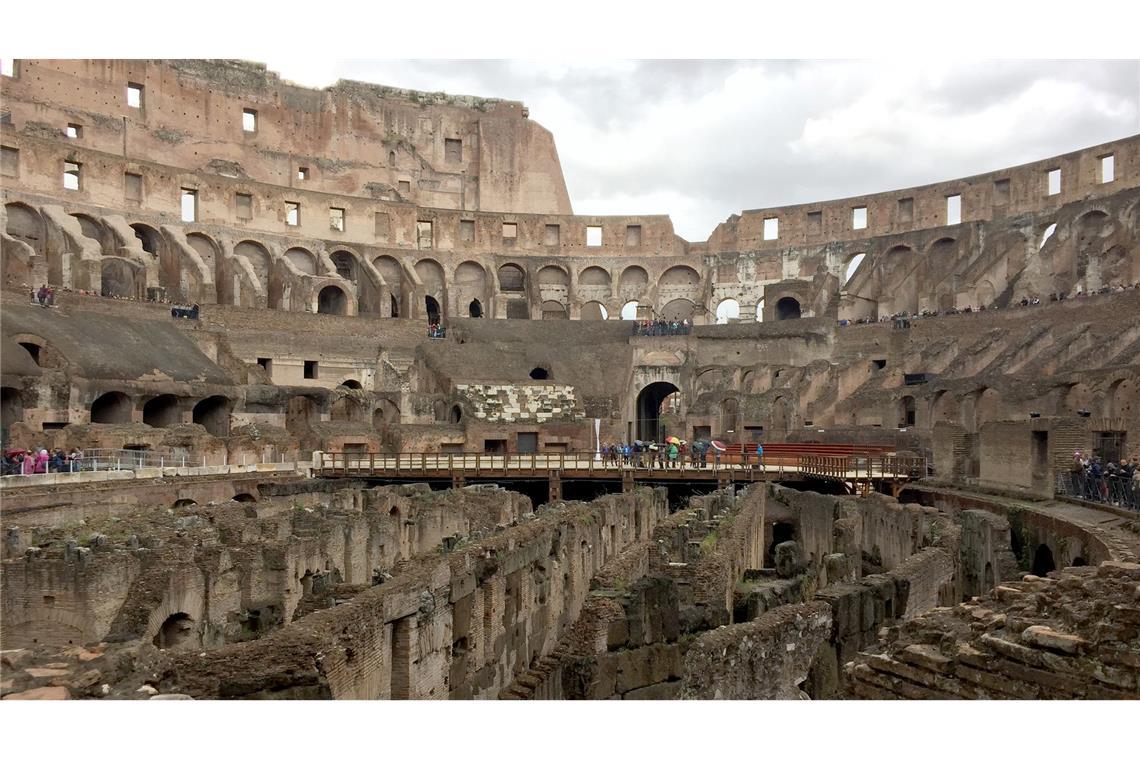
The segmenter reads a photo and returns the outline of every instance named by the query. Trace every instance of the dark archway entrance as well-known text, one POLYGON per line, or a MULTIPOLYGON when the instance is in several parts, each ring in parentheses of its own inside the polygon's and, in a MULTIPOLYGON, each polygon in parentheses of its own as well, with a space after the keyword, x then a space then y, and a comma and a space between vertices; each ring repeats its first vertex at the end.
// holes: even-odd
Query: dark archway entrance
POLYGON ((193 409, 193 422, 204 426, 211 435, 222 437, 229 434, 230 422, 230 400, 223 396, 211 396, 197 403, 193 409))
POLYGON ((91 422, 101 424, 130 424, 132 417, 132 406, 130 398, 121 392, 109 392, 100 396, 91 405, 91 422))
POLYGON ((439 303, 433 296, 425 296, 425 305, 428 322, 430 324, 435 325, 440 323, 440 308, 439 303))
POLYGON ((1044 544, 1040 544, 1035 551, 1033 562, 1031 569, 1032 574, 1040 577, 1044 577, 1050 572, 1056 569, 1055 562, 1050 548, 1044 544))
POLYGON ((642 440, 658 441, 662 432, 660 428, 660 412, 662 404, 667 397, 674 393, 678 393, 680 389, 672 383, 664 381, 659 381, 650 384, 641 390, 637 397, 636 408, 637 417, 636 432, 636 437, 642 440))
POLYGON ((194 620, 187 614, 182 612, 171 615, 167 618, 153 639, 153 644, 160 649, 172 649, 189 648, 196 645, 196 636, 194 620))
POLYGON ((323 288, 318 295, 318 313, 338 315, 345 315, 347 311, 347 296, 339 287, 330 285, 323 288))
POLYGON ((180 414, 178 398, 170 394, 164 394, 147 401, 143 408, 143 423, 152 427, 161 428, 176 424, 180 421, 180 414))
POLYGON ((792 319, 799 319, 801 316, 801 307, 799 302, 794 297, 784 297, 778 300, 775 306, 776 316, 777 321, 792 319))
POLYGON ((473 299, 469 305, 469 316, 473 318, 483 318, 483 310, 481 302, 477 299, 473 299))

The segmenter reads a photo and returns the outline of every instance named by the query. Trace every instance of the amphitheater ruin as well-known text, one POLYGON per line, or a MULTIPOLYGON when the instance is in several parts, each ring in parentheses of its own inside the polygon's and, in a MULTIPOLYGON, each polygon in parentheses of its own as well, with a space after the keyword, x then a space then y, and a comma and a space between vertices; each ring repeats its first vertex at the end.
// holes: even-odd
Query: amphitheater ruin
POLYGON ((575 216, 552 135, 519 102, 413 91, 346 80, 321 90, 295 86, 258 63, 224 60, 15 60, 2 78, 1 373, 4 452, 0 693, 7 699, 1115 699, 1140 697, 1140 475, 1140 237, 1140 134, 984 174, 871 195, 733 213, 702 242, 681 239, 668 216, 575 216), (13 453, 61 451, 46 468, 13 453), (670 438, 686 441, 677 461, 661 460, 670 438))

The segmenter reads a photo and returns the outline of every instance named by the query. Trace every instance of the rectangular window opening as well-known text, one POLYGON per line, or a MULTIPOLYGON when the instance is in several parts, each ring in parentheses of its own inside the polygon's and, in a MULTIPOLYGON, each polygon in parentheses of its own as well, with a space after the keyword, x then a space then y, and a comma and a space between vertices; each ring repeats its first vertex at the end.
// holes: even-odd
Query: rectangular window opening
POLYGON ((0 161, 0 174, 9 177, 19 177, 19 149, 9 146, 0 146, 0 157, 3 157, 0 161))
POLYGON ((994 184, 994 200, 995 204, 1002 205, 1008 203, 1010 194, 1010 180, 1008 178, 996 180, 994 184))
POLYGON ((1050 196, 1060 194, 1061 190, 1061 169, 1057 168, 1046 171, 1047 193, 1050 196))
POLYGON ((0 72, 3 76, 14 77, 16 76, 16 71, 17 67, 16 60, 11 58, 0 58, 0 72))
POLYGON ((602 227, 590 225, 586 229, 586 245, 589 247, 600 247, 602 244, 602 227))
POLYGON ((1115 175, 1115 162, 1113 153, 1099 157, 1100 177, 1100 183, 1108 183, 1114 181, 1115 175))
POLYGON ((913 222, 913 207, 914 205, 913 198, 903 198, 898 201, 898 220, 902 223, 908 223, 913 222))
POLYGON ((329 211, 330 217, 330 230, 334 231, 343 232, 345 231, 345 209, 330 207, 329 211))
POLYGON ((81 186, 81 170, 82 166, 79 162, 64 161, 64 172, 63 183, 65 189, 76 190, 80 190, 81 186))
POLYGON ((449 162, 462 162, 462 141, 458 139, 445 138, 445 160, 449 162))
POLYGON ((304 379, 318 379, 318 362, 315 360, 305 360, 303 369, 304 375, 304 379))
POLYGON ((504 241, 517 239, 517 223, 512 223, 504 222, 502 225, 502 237, 504 241))
POLYGON ((433 223, 429 220, 417 221, 416 227, 417 231, 417 247, 422 250, 433 248, 433 223))
POLYGON ((867 212, 867 207, 854 207, 852 215, 852 230, 865 229, 867 226, 867 221, 868 217, 867 212))
POLYGON ((252 219, 252 195, 243 193, 236 193, 235 197, 236 215, 238 219, 247 220, 252 219))
POLYGON ((766 218, 763 222, 763 240, 774 240, 778 239, 779 233, 779 222, 778 218, 766 218))
POLYGON ((470 243, 475 241, 475 224, 474 220, 460 220, 460 226, 459 228, 461 241, 470 243))
POLYGON ((625 243, 626 247, 640 247, 642 243, 642 229, 641 225, 628 225, 626 232, 626 239, 625 243))
POLYGON ((68 124, 66 130, 66 136, 70 139, 76 139, 81 138, 83 129, 82 125, 74 124, 68 124))
POLYGON ((544 245, 549 246, 558 246, 560 243, 560 225, 554 224, 545 225, 544 240, 544 245))
POLYGON ((946 197, 946 225, 953 225, 961 223, 961 195, 951 195, 946 197))
POLYGON ((299 226, 300 202, 285 202, 286 212, 286 224, 289 226, 299 226))
POLYGON ((139 109, 143 108, 143 101, 144 89, 143 85, 132 83, 128 83, 126 92, 127 98, 127 103, 129 107, 139 109))
POLYGON ((879 370, 884 369, 887 365, 887 359, 876 359, 871 361, 876 369, 879 370))
POLYGON ((181 188, 181 218, 183 222, 193 222, 197 220, 197 190, 188 188, 181 188))
POLYGON ((271 374, 272 370, 272 359, 265 357, 257 357, 257 363, 267 374, 271 374))
POLYGON ((307 181, 309 178, 309 167, 299 167, 297 171, 297 180, 302 181, 307 181))
POLYGON ((807 214, 809 232, 817 234, 822 231, 822 211, 815 211, 807 214))
POLYGON ((243 131, 249 133, 253 133, 257 131, 257 110, 247 108, 243 109, 242 118, 242 123, 243 131))

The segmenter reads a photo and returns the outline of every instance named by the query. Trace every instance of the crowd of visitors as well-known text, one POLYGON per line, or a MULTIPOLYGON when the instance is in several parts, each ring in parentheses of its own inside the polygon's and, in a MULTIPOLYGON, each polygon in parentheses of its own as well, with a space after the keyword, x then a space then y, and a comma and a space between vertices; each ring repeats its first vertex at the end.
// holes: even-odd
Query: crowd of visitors
POLYGON ((687 335, 691 333, 692 323, 689 319, 677 320, 653 319, 655 320, 634 320, 632 334, 636 336, 668 336, 687 335))
POLYGON ((1119 464, 1111 461, 1104 463, 1099 456, 1085 456, 1079 451, 1075 451, 1067 490, 1071 496, 1132 509, 1140 509, 1140 461, 1135 456, 1130 460, 1121 459, 1119 464))
MULTIPOLYGON (((686 466, 697 468, 707 468, 711 459, 714 466, 719 466, 724 448, 721 444, 708 441, 698 440, 691 443, 670 436, 665 441, 657 442, 635 440, 630 443, 605 443, 600 447, 603 464, 610 466, 619 466, 643 469, 674 469, 686 466)), ((762 445, 757 443, 753 450, 756 464, 762 463, 763 453, 762 445)), ((751 456, 749 445, 741 449, 742 462, 746 465, 750 463, 751 456)))
POLYGON ((69 472, 82 470, 83 452, 73 447, 70 452, 65 453, 62 448, 56 448, 49 452, 46 448, 8 450, 4 452, 0 470, 4 476, 42 474, 52 472, 69 472))
MULTIPOLYGON (((853 320, 839 320, 838 325, 843 326, 854 324, 867 324, 879 322, 894 322, 896 327, 909 327, 910 320, 932 318, 955 315, 999 311, 1004 310, 996 305, 973 307, 969 305, 962 308, 955 307, 934 311, 925 309, 915 315, 904 311, 876 318, 866 317, 853 320)), ((1099 295, 1119 293, 1140 288, 1139 284, 1105 286, 1093 292, 1086 293, 1079 289, 1071 297, 1065 293, 1054 293, 1049 296, 1049 302, 1059 302, 1099 295)), ((1011 304, 1005 310, 1042 305, 1039 297, 1033 297, 1024 297, 1019 301, 1011 304)))
POLYGON ((431 339, 442 339, 446 337, 446 328, 438 323, 430 323, 428 329, 428 337, 431 339))
POLYGON ((55 292, 54 287, 43 283, 39 288, 31 291, 31 302, 46 308, 54 306, 54 302, 55 292))

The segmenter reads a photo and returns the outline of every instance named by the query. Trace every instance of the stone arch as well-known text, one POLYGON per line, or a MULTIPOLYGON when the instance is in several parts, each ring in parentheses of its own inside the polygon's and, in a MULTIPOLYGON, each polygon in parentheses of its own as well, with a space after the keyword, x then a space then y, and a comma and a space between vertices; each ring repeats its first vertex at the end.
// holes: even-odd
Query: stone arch
POLYGON ((317 271, 315 254, 305 248, 294 246, 285 251, 284 258, 292 264, 297 269, 304 274, 315 275, 317 271))
POLYGON ((330 410, 330 420, 336 422, 347 422, 356 423, 364 421, 367 411, 362 401, 350 395, 340 395, 332 404, 330 410))
POLYGON ((989 280, 983 280, 975 287, 975 301, 974 306, 979 307, 989 307, 993 305, 997 295, 995 287, 989 280))
POLYGON ((740 317, 740 305, 738 301, 732 298, 728 298, 721 301, 718 305, 716 311, 716 324, 726 324, 731 320, 738 320, 740 317))
POLYGON ((776 321, 782 321, 801 318, 801 307, 799 301, 795 298, 791 296, 784 296, 777 301, 775 305, 775 315, 776 321))
POLYGON ((110 391, 99 396, 92 403, 90 409, 91 422, 98 424, 129 424, 132 420, 133 405, 129 396, 122 392, 116 391, 110 391))
POLYGON ((559 266, 553 265, 542 266, 537 273, 537 278, 539 285, 568 287, 569 283, 569 275, 565 269, 559 266))
POLYGON ((648 286, 649 278, 647 270, 641 266, 632 265, 625 268, 619 276, 619 292, 622 298, 628 301, 633 300, 643 295, 648 286))
POLYGON ((199 255, 209 272, 216 277, 216 269, 220 247, 214 239, 204 233, 195 231, 186 234, 187 244, 199 255))
POLYGON ((439 301, 434 297, 429 295, 425 297, 425 312, 428 323, 432 325, 437 325, 441 322, 442 313, 439 301))
POLYGON ((739 401, 733 397, 729 397, 722 400, 720 404, 720 428, 719 432, 725 435, 735 434, 738 432, 739 406, 739 401))
POLYGON ((669 301, 661 310, 660 315, 662 319, 671 320, 679 320, 692 319, 696 313, 697 309, 697 305, 689 299, 680 298, 669 301))
POLYGON ((433 258, 424 258, 416 262, 414 268, 423 285, 425 294, 435 297, 442 302, 445 290, 445 278, 443 266, 433 258))
POLYGON ((1113 418, 1132 419, 1135 413, 1137 397, 1137 384, 1131 379, 1126 378, 1115 381, 1110 387, 1106 396, 1106 417, 1113 418))
POLYGON ((219 437, 228 436, 230 428, 230 412, 232 404, 231 400, 224 396, 214 395, 201 400, 193 407, 192 418, 194 423, 202 425, 212 435, 219 437))
POLYGON ((373 426, 378 428, 384 425, 400 423, 400 411, 398 406, 392 401, 388 399, 380 399, 373 413, 373 426))
POLYGON ((761 298, 758 302, 756 306, 755 313, 755 321, 759 322, 763 322, 763 318, 765 302, 765 299, 761 298))
POLYGON ((395 318, 407 312, 408 305, 405 301, 403 282, 404 276, 402 266, 394 257, 382 255, 373 259, 373 264, 380 274, 388 288, 390 300, 390 316, 395 318))
POLYGON ((603 321, 608 319, 608 311, 604 305, 598 301, 587 301, 583 306, 581 312, 581 320, 586 321, 603 321))
POLYGON ((700 281, 700 276, 698 272, 690 266, 684 265, 677 265, 669 268, 662 274, 658 281, 658 286, 690 286, 699 285, 700 281))
POLYGON ((636 398, 636 424, 637 438, 649 441, 660 441, 660 412, 661 406, 667 397, 675 393, 679 393, 680 389, 671 382, 663 381, 659 381, 648 384, 640 390, 636 398))
POLYGON ((915 398, 911 395, 905 395, 899 401, 899 427, 913 427, 916 423, 916 405, 915 398))
POLYGON ((879 266, 880 278, 880 289, 879 308, 880 316, 904 312, 914 315, 918 310, 918 288, 917 255, 914 249, 909 246, 898 245, 889 249, 883 256, 879 266))
POLYGON ((38 211, 25 204, 17 202, 10 202, 5 205, 7 219, 5 228, 6 234, 29 245, 39 255, 43 256, 45 248, 46 230, 44 221, 38 211))
POLYGON ((160 256, 165 246, 165 242, 161 233, 157 230, 149 225, 139 222, 130 225, 135 237, 139 242, 144 252, 148 253, 156 257, 160 256))
POLYGON ((1094 399, 1092 389, 1084 383, 1076 383, 1068 387, 1063 398, 1059 412, 1068 415, 1074 415, 1081 410, 1094 410, 1094 399))
POLYGON ((526 288, 526 276, 524 270, 516 264, 509 263, 501 266, 498 271, 499 288, 503 292, 525 292, 526 288))
POLYGON ((136 276, 136 269, 138 265, 126 259, 118 257, 104 257, 100 263, 100 294, 105 297, 131 299, 136 299, 140 297, 140 283, 136 276))
POLYGON ((858 271, 866 256, 865 252, 860 252, 854 254, 847 259, 843 272, 842 285, 846 286, 858 271))
POLYGON ((481 318, 484 316, 484 312, 482 302, 476 298, 471 301, 468 306, 468 316, 472 318, 481 318))
POLYGON ((620 318, 623 320, 637 320, 637 312, 639 305, 639 301, 633 300, 624 304, 620 312, 620 318))
POLYGON ((102 252, 107 252, 103 245, 104 235, 104 229, 101 221, 90 215, 81 213, 74 213, 70 215, 76 219, 84 236, 98 243, 102 252))
POLYGON ((779 395, 773 400, 769 425, 764 429, 785 438, 790 430, 794 417, 794 413, 791 402, 785 397, 779 395))
POLYGON ((175 650, 192 649, 200 647, 201 643, 195 622, 189 614, 184 612, 177 612, 166 618, 155 635, 152 642, 159 649, 175 650))
POLYGON ((350 378, 341 382, 338 387, 342 387, 351 390, 362 390, 362 385, 359 380, 350 378))
POLYGON ((932 425, 937 422, 943 422, 958 423, 960 412, 959 406, 953 394, 944 390, 936 393, 931 402, 930 420, 932 425))
POLYGON ((568 315, 566 307, 560 301, 547 300, 542 303, 542 320, 555 319, 568 319, 568 315))
POLYGON ((461 406, 458 404, 453 404, 450 411, 449 418, 449 422, 452 424, 460 424, 463 415, 461 406))
POLYGON ((605 289, 607 298, 612 284, 611 274, 603 268, 598 266, 588 266, 579 273, 578 278, 579 288, 594 288, 605 289))
POLYGON ((348 302, 348 298, 343 289, 335 285, 327 285, 319 291, 317 299, 317 312, 322 314, 343 315, 347 314, 348 302))
POLYGON ((145 403, 142 411, 143 423, 152 427, 162 428, 177 424, 181 421, 180 400, 172 394, 162 394, 152 398, 145 403))
POLYGON ((331 254, 330 258, 336 270, 338 276, 350 282, 356 283, 359 278, 359 262, 356 255, 352 252, 344 249, 339 249, 331 254))
POLYGON ((272 258, 265 246, 254 240, 243 240, 234 247, 234 255, 246 258, 263 288, 268 286, 270 269, 272 258))
POLYGON ((974 431, 979 431, 984 423, 999 420, 1001 413, 1001 394, 993 388, 983 388, 975 393, 974 412, 974 431))
POLYGON ((447 403, 444 400, 438 399, 432 403, 433 415, 435 422, 445 422, 448 420, 450 409, 447 403))
POLYGON ((1041 577, 1045 576, 1050 572, 1056 570, 1056 566, 1053 554, 1050 548, 1047 544, 1043 543, 1038 545, 1034 553, 1031 568, 1031 574, 1041 577))

